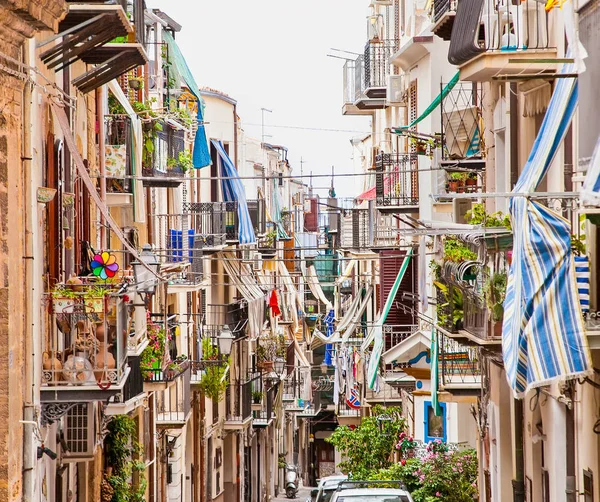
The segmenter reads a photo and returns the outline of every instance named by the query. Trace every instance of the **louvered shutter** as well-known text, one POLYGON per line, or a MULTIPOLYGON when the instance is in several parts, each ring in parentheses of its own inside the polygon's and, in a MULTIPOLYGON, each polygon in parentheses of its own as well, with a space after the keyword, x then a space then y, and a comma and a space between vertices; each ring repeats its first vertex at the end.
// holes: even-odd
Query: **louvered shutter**
POLYGON ((318 232, 318 198, 311 198, 306 200, 310 207, 310 211, 305 213, 304 223, 305 231, 310 232, 318 232))
MULTIPOLYGON (((414 301, 417 291, 417 260, 412 258, 396 296, 396 300, 392 306, 386 320, 385 324, 393 326, 404 326, 417 324, 417 319, 413 312, 418 306, 416 301, 414 301), (408 293, 413 296, 403 299, 403 293, 408 293), (407 307, 407 313, 397 304, 402 304, 407 307)), ((406 254, 405 250, 386 250, 380 252, 380 287, 379 304, 381 310, 387 300, 389 293, 392 288, 406 254)))

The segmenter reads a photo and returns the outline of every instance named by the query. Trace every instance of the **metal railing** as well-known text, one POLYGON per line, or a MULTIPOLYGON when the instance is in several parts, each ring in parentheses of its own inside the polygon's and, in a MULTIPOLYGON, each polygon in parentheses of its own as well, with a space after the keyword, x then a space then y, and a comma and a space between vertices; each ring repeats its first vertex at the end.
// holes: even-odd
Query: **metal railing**
POLYGON ((144 382, 140 366, 140 357, 128 357, 128 363, 130 370, 128 377, 124 385, 122 394, 124 403, 130 399, 139 395, 144 392, 143 384, 144 382))
POLYGON ((190 361, 187 360, 179 363, 170 363, 167 368, 156 368, 146 369, 143 371, 144 375, 144 382, 160 383, 164 383, 176 380, 181 376, 189 373, 190 361))
POLYGON ((436 23, 447 13, 452 12, 456 12, 458 1, 456 0, 434 0, 433 14, 432 18, 434 23, 436 23))
POLYGON ((106 190, 110 193, 132 193, 133 183, 131 178, 132 172, 131 166, 132 142, 131 120, 129 116, 125 115, 107 115, 104 117, 105 129, 105 152, 106 190))
POLYGON ((345 249, 365 249, 369 248, 371 241, 369 226, 369 209, 351 209, 343 211, 341 221, 341 247, 345 249))
POLYGON ((418 179, 418 163, 416 154, 410 153, 381 153, 376 156, 376 194, 377 206, 417 206, 419 202, 418 179))
POLYGON ((125 373, 127 361, 127 331, 129 320, 127 305, 117 293, 116 286, 90 282, 89 284, 59 288, 48 298, 51 308, 51 318, 48 335, 43 346, 42 379, 42 386, 62 387, 73 386, 104 390, 120 383, 125 373))
POLYGON ((384 351, 389 350, 405 340, 417 331, 418 331, 418 325, 389 325, 383 324, 384 351))
POLYGON ((189 415, 191 407, 190 372, 189 365, 183 373, 183 378, 177 379, 173 385, 162 391, 156 393, 156 417, 157 425, 163 424, 180 423, 184 423, 189 415))
POLYGON ((226 394, 226 422, 243 422, 252 416, 252 397, 253 381, 248 381, 244 383, 232 383, 227 387, 226 394))
POLYGON ((508 0, 481 0, 475 5, 471 5, 471 10, 465 10, 463 15, 458 13, 455 22, 460 22, 462 29, 460 35, 452 38, 449 50, 449 59, 452 64, 459 65, 464 64, 478 55, 485 52, 491 52, 514 53, 516 58, 520 52, 555 48, 555 44, 551 37, 551 25, 550 18, 552 14, 545 11, 544 4, 534 0, 514 3, 508 0), (475 37, 471 37, 474 29, 475 37))
POLYGON ((144 124, 144 128, 153 131, 154 138, 152 152, 144 156, 142 172, 144 177, 151 178, 183 178, 185 174, 185 169, 180 163, 180 154, 185 153, 185 139, 186 131, 174 128, 164 122, 159 121, 162 130, 157 130, 155 122, 151 122, 144 124))
POLYGON ((440 375, 442 386, 456 385, 461 386, 475 386, 481 383, 480 351, 478 347, 469 347, 461 344, 455 340, 448 337, 442 333, 438 332, 440 375))
POLYGON ((364 52, 364 85, 365 93, 369 94, 369 89, 374 88, 383 88, 387 89, 387 79, 391 72, 392 67, 391 62, 391 56, 398 50, 399 44, 399 40, 371 40, 365 45, 364 52))
POLYGON ((338 405, 336 414, 340 417, 360 417, 361 413, 360 408, 356 409, 349 406, 346 401, 343 395, 340 400, 338 405))

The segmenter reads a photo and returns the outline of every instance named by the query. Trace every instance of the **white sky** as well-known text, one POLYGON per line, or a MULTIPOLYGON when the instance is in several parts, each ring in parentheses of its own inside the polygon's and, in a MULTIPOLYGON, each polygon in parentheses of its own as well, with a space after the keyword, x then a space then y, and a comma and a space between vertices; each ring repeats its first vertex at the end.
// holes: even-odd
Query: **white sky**
MULTIPOLYGON (((370 119, 362 117, 345 117, 341 114, 343 90, 342 69, 343 61, 325 56, 334 48, 360 53, 366 41, 366 21, 368 0, 147 0, 148 7, 161 9, 184 27, 176 39, 199 85, 211 87, 225 92, 238 101, 238 112, 248 135, 261 139, 261 107, 273 110, 273 114, 265 113, 265 134, 273 136, 264 141, 287 146, 294 174, 300 174, 300 157, 304 160, 304 173, 329 173, 333 164, 337 173, 352 171, 350 138, 370 130, 370 119), (268 123, 277 125, 349 130, 358 132, 328 132, 268 127, 268 123)), ((337 178, 335 185, 338 196, 354 196, 352 178, 337 178)), ((329 186, 331 180, 322 178, 314 181, 314 186, 329 186)))

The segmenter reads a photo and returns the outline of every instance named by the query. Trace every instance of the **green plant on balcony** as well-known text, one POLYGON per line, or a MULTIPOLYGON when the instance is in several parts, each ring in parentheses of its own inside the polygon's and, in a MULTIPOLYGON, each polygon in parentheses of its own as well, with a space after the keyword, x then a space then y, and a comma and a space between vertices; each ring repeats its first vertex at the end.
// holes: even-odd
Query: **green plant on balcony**
POLYGON ((110 115, 125 115, 126 113, 125 109, 115 96, 111 93, 109 93, 108 98, 108 110, 110 115))
POLYGON ((262 401, 264 395, 263 392, 259 391, 253 391, 252 394, 252 399, 254 404, 260 404, 262 401))
POLYGON ((287 464, 285 456, 287 455, 279 453, 281 454, 278 455, 278 467, 281 468, 286 468, 287 464))
POLYGON ((139 76, 141 77, 132 77, 128 78, 128 85, 130 89, 137 90, 142 90, 144 87, 144 77, 139 76))
POLYGON ((469 175, 465 172, 451 172, 448 176, 448 192, 462 192, 469 175))
POLYGON ((267 370, 272 369, 272 363, 277 358, 285 358, 286 354, 286 348, 285 337, 282 335, 277 335, 269 334, 260 336, 257 341, 256 354, 258 364, 267 370))
POLYGON ((147 484, 145 477, 145 463, 140 460, 143 450, 136 437, 137 428, 134 420, 126 415, 116 415, 107 425, 108 433, 104 439, 106 467, 101 487, 101 500, 108 502, 143 502, 147 484), (136 478, 135 482, 131 481, 136 478))
POLYGON ((486 280, 484 287, 484 292, 486 296, 487 305, 493 321, 496 322, 501 322, 503 318, 504 310, 503 304, 506 296, 507 282, 507 274, 504 272, 496 272, 486 280))
POLYGON ((464 318, 463 295, 462 291, 458 288, 454 287, 450 288, 445 284, 439 281, 434 281, 434 285, 439 291, 443 301, 438 300, 436 307, 436 313, 438 322, 441 326, 453 331, 461 328, 464 318))
POLYGON ((584 234, 579 235, 571 234, 571 247, 574 254, 578 256, 585 255, 586 253, 586 245, 585 241, 586 237, 584 234))
MULTIPOLYGON (((215 364, 207 365, 205 369, 199 385, 201 390, 204 395, 214 401, 220 401, 223 397, 229 383, 227 375, 227 367, 229 364, 229 358, 220 364, 215 364)), ((208 361, 218 361, 219 357, 218 348, 212 344, 209 338, 202 339, 202 359, 208 361)))
POLYGON ((472 251, 455 237, 447 237, 444 243, 444 254, 443 256, 444 260, 456 263, 461 263, 465 261, 472 261, 477 260, 478 257, 476 253, 472 251))
POLYGON ((511 224, 509 214, 504 214, 500 211, 491 214, 486 211, 484 203, 477 203, 472 205, 472 209, 466 212, 466 218, 468 223, 472 225, 480 225, 487 228, 499 228, 503 227, 511 231, 511 224))
POLYGON ((143 378, 147 379, 151 378, 156 370, 161 370, 163 366, 165 347, 167 340, 166 331, 155 323, 148 323, 147 331, 149 343, 142 353, 140 360, 140 366, 143 378))

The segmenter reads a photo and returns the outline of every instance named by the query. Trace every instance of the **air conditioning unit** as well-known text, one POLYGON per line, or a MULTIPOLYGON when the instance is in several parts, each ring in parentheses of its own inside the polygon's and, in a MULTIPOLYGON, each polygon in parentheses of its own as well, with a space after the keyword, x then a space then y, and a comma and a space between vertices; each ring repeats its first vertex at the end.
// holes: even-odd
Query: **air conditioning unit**
POLYGON ((255 271, 261 271, 262 269, 262 261, 258 252, 254 256, 252 263, 252 270, 255 271))
POLYGON ((313 350, 306 350, 305 353, 307 360, 311 365, 314 364, 313 350))
POLYGON ((253 249, 247 248, 242 248, 241 250, 242 254, 241 259, 242 263, 253 263, 255 253, 253 249))
POLYGON ((387 101, 387 105, 407 106, 408 75, 403 74, 401 75, 388 75, 387 101))
POLYGON ((63 451, 63 460, 69 462, 78 462, 88 460, 92 460, 94 456, 95 434, 94 407, 93 403, 82 403, 74 406, 67 412, 64 418, 64 436, 66 451, 63 451))
POLYGON ((465 199, 455 198, 453 201, 453 217, 454 223, 461 224, 467 224, 466 212, 472 209, 472 201, 469 199, 465 199))

